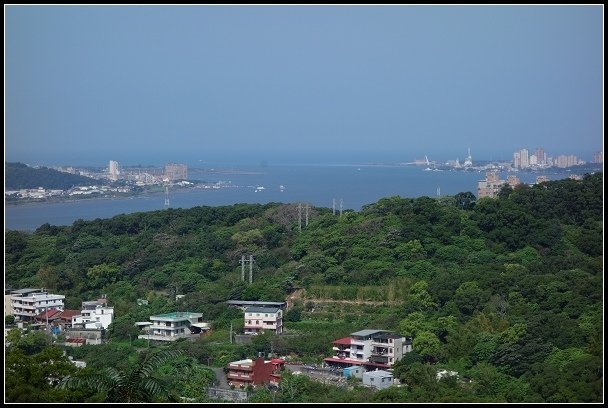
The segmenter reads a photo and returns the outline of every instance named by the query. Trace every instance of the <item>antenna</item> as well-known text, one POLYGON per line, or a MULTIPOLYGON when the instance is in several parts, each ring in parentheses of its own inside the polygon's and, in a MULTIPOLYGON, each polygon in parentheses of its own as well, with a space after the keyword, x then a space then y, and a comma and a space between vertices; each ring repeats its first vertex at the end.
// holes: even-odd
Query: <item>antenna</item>
POLYGON ((333 215, 335 215, 336 211, 336 200, 337 199, 333 198, 333 207, 332 205, 333 211, 333 215))
POLYGON ((340 217, 342 216, 343 208, 343 200, 344 199, 340 198, 340 217))
POLYGON ((167 209, 170 205, 170 203, 168 190, 168 186, 166 186, 165 191, 165 198, 164 205, 167 209))
POLYGON ((305 209, 305 226, 308 226, 309 216, 309 211, 310 207, 309 204, 306 204, 305 209))

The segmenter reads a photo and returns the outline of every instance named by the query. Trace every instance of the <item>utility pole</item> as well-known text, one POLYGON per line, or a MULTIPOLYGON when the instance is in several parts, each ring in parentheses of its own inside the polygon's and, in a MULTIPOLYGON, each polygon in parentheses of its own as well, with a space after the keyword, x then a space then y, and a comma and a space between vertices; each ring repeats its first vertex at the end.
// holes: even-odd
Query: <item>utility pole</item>
POLYGON ((334 198, 333 197, 332 213, 334 216, 336 213, 336 199, 334 198))
POLYGON ((343 208, 343 200, 344 199, 340 198, 340 217, 342 216, 343 208))
POLYGON ((241 258, 241 262, 240 260, 241 266, 241 281, 245 281, 245 264, 246 260, 245 259, 245 255, 242 255, 241 258))
POLYGON ((301 203, 298 203, 298 211, 299 227, 299 231, 301 234, 302 226, 302 207, 301 203))
POLYGON ((230 330, 229 334, 230 340, 230 344, 234 343, 233 342, 232 333, 232 321, 230 324, 230 330))
POLYGON ((250 285, 252 283, 253 265, 253 255, 250 255, 249 260, 249 281, 250 285))
POLYGON ((310 207, 309 204, 306 204, 305 209, 305 226, 308 226, 309 215, 309 211, 310 207))

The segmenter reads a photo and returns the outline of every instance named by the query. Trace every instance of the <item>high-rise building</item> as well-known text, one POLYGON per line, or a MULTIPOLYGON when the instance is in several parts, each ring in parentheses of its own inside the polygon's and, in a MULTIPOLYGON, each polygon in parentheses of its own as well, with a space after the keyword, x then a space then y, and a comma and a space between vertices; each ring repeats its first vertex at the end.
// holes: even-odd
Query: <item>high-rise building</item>
POLYGON ((513 157, 513 167, 515 168, 519 168, 521 167, 521 163, 520 152, 514 152, 513 157))
POLYGON ((169 163, 165 165, 165 177, 171 181, 179 180, 183 180, 187 179, 188 174, 187 173, 187 166, 184 164, 179 164, 169 163))
POLYGON ((109 162, 109 176, 110 180, 117 180, 120 173, 119 163, 117 161, 111 160, 109 162))
POLYGON ((542 148, 537 148, 534 153, 534 154, 536 157, 537 163, 538 165, 542 165, 546 164, 546 155, 543 148, 541 147, 542 148))
POLYGON ((529 159, 529 153, 527 149, 522 149, 520 150, 521 168, 527 168, 530 166, 529 159))
POLYGON ((603 151, 598 151, 600 152, 596 152, 593 156, 593 163, 599 163, 599 164, 603 163, 603 151))

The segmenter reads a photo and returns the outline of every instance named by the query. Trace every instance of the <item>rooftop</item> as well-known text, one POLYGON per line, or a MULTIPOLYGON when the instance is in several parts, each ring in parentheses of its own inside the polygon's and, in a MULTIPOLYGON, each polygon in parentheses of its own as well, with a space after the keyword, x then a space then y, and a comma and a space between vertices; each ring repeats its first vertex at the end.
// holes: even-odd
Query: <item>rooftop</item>
POLYGON ((150 317, 151 320, 158 319, 185 319, 198 318, 203 316, 202 313, 188 312, 173 312, 169 313, 162 314, 156 315, 154 315, 150 317))
POLYGON ((382 370, 377 370, 375 371, 369 371, 365 373, 363 373, 367 376, 376 377, 378 378, 393 377, 393 374, 390 372, 382 370))
POLYGON ((285 306, 285 302, 260 301, 255 301, 235 300, 229 300, 225 302, 229 305, 246 306, 274 306, 281 307, 285 306))
POLYGON ((366 330, 362 330, 352 333, 351 332, 351 336, 356 336, 365 337, 373 335, 378 333, 384 332, 384 330, 364 329, 366 330))
POLYGON ((246 313, 253 313, 251 312, 260 313, 276 313, 281 310, 280 309, 279 307, 247 307, 245 310, 246 313))
POLYGON ((350 345, 351 343, 351 338, 349 337, 344 337, 346 338, 341 338, 334 341, 333 340, 333 344, 350 345))

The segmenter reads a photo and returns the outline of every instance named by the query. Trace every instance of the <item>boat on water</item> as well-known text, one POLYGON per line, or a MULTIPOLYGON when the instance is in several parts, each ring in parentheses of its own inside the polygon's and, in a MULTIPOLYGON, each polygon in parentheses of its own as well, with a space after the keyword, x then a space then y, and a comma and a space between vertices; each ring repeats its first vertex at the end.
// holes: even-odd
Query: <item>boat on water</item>
POLYGON ((265 187, 261 186, 257 186, 254 191, 255 192, 257 192, 265 190, 265 187))
POLYGON ((284 192, 285 187, 282 185, 280 185, 279 188, 280 192, 284 192))

